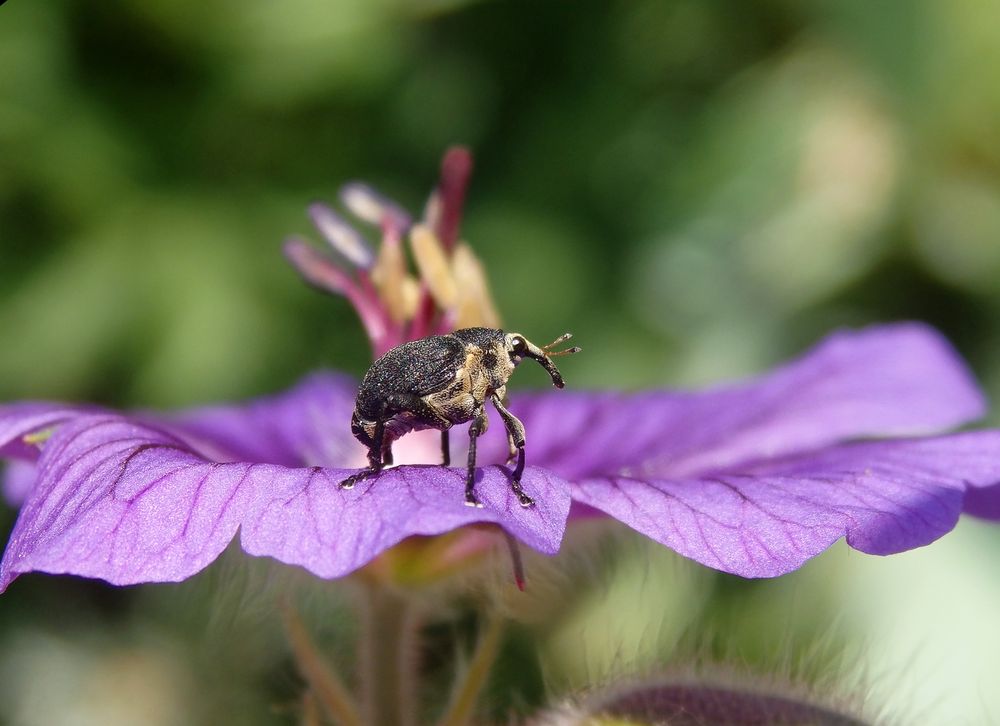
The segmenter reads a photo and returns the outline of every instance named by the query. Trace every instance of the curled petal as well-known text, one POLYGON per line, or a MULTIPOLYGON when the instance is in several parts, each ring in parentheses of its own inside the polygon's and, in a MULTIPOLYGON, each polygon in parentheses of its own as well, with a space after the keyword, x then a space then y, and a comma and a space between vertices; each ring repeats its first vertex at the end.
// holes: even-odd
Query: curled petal
POLYGON ((635 394, 557 392, 516 397, 510 409, 522 419, 528 432, 533 463, 545 466, 568 478, 623 472, 643 477, 682 477, 707 471, 723 471, 743 462, 778 457, 862 437, 932 433, 970 421, 984 413, 984 400, 964 363, 940 334, 923 324, 907 323, 834 334, 800 359, 754 381, 693 393, 654 392, 635 394))
POLYGON ((307 377, 287 392, 242 404, 214 406, 191 410, 172 417, 157 416, 159 424, 183 439, 207 458, 216 461, 241 461, 278 464, 289 467, 327 466, 349 468, 365 465, 365 450, 350 433, 350 422, 358 382, 348 376, 329 372, 318 372, 307 377))
POLYGON ((97 411, 94 407, 81 407, 63 403, 41 402, 20 402, 0 406, 0 457, 33 461, 38 458, 40 448, 38 444, 47 436, 47 432, 66 420, 88 410, 97 411), (32 443, 33 437, 37 442, 32 443))
POLYGON ((19 516, 0 567, 0 590, 25 571, 39 571, 97 577, 114 584, 183 580, 213 562, 242 526, 245 550, 303 566, 322 576, 345 575, 409 535, 442 533, 469 523, 495 523, 542 552, 555 552, 561 539, 569 506, 568 484, 537 469, 525 472, 523 487, 540 501, 535 508, 523 509, 513 500, 505 475, 497 469, 481 470, 477 491, 486 508, 474 509, 463 506, 461 471, 438 467, 399 467, 345 492, 335 485, 349 473, 346 469, 296 468, 249 462, 220 463, 207 460, 180 439, 151 426, 119 416, 82 414, 61 424, 47 440, 37 463, 38 479, 19 516))
POLYGON ((747 577, 768 577, 789 573, 845 535, 849 546, 868 553, 886 555, 928 544, 954 528, 968 489, 995 486, 1000 480, 1000 431, 984 431, 937 438, 871 442, 838 446, 817 453, 702 477, 642 479, 622 476, 588 479, 573 486, 574 499, 603 511, 687 557, 717 569, 747 577))

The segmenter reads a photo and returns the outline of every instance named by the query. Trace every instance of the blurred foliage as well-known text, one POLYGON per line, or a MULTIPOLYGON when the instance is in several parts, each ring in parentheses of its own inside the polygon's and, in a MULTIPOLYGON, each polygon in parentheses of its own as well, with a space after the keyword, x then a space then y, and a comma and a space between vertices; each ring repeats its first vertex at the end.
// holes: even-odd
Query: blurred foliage
MULTIPOLYGON (((953 339, 995 398, 1000 392, 1000 10, 991 0, 793 3, 786 0, 639 0, 559 2, 464 2, 460 0, 223 0, 215 3, 169 0, 9 0, 0 10, 0 398, 89 399, 121 406, 180 406, 276 391, 315 366, 364 371, 368 347, 346 304, 305 289, 279 255, 284 235, 310 231, 303 210, 311 199, 333 199, 341 182, 362 177, 416 211, 435 178, 440 153, 451 142, 470 144, 477 164, 464 231, 487 265, 504 319, 542 339, 571 327, 588 353, 572 361, 572 385, 637 387, 703 384, 764 369, 838 327, 907 317, 929 320, 953 339)), ((273 618, 235 619, 225 629, 243 649, 207 663, 202 638, 226 620, 205 613, 245 611, 207 591, 238 576, 209 574, 181 586, 119 590, 61 579, 28 577, 0 600, 0 670, 38 674, 62 662, 69 683, 86 671, 110 677, 137 669, 165 703, 182 704, 151 723, 217 722, 226 712, 243 723, 293 720, 296 689, 273 618), (215 671, 202 702, 176 696, 215 671)), ((837 591, 852 589, 843 553, 835 553, 780 581, 751 584, 685 568, 664 552, 629 543, 605 576, 576 584, 571 617, 545 631, 541 659, 550 683, 583 685, 640 662, 643 668, 667 658, 685 631, 725 638, 748 663, 767 662, 777 647, 791 658, 838 617, 837 591)), ((3 694, 14 723, 51 723, 26 691, 3 694)), ((979 534, 975 541, 996 555, 998 538, 979 534)))

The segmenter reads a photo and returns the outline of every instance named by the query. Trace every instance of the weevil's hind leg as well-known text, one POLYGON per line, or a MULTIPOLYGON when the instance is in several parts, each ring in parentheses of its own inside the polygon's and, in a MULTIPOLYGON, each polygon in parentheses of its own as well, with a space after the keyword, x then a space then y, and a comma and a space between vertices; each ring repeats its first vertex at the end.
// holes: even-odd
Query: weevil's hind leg
POLYGON ((369 467, 354 474, 341 481, 339 485, 339 489, 352 489, 356 483, 379 473, 384 466, 382 455, 385 429, 385 421, 380 419, 376 423, 373 437, 369 445, 368 457, 369 461, 369 467))
POLYGON ((484 408, 480 405, 472 422, 469 429, 470 440, 469 445, 465 493, 465 504, 469 506, 481 508, 483 505, 479 502, 474 493, 474 480, 475 472, 477 439, 486 430, 488 423, 484 408))
POLYGON ((517 457, 517 463, 511 478, 511 487, 523 507, 532 507, 535 501, 524 492, 520 482, 523 474, 525 463, 525 432, 523 424, 503 406, 499 396, 495 395, 491 398, 494 405, 504 422, 512 450, 516 449, 517 457))
POLYGON ((382 448, 382 466, 383 468, 392 466, 393 460, 392 446, 393 442, 390 437, 384 437, 382 448))
POLYGON ((441 432, 442 466, 450 466, 450 453, 449 430, 446 429, 441 432))

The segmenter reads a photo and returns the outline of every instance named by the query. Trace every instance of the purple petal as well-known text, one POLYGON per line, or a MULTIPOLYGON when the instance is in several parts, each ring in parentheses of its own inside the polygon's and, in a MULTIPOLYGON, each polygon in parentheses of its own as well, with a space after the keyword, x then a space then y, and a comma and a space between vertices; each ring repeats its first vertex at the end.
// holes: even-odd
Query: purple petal
POLYGON ((242 526, 245 550, 303 566, 322 576, 336 576, 360 567, 388 547, 410 535, 443 533, 461 525, 484 522, 499 524, 528 545, 547 553, 558 550, 569 506, 568 484, 540 470, 526 470, 523 485, 540 503, 532 509, 521 509, 512 499, 506 477, 497 469, 482 470, 476 490, 486 507, 478 510, 463 505, 463 472, 439 467, 401 467, 345 492, 335 486, 349 471, 341 469, 293 468, 250 462, 219 463, 206 460, 181 440, 148 425, 113 415, 80 415, 63 423, 44 444, 37 466, 39 479, 22 509, 0 567, 0 590, 25 571, 40 571, 102 578, 114 584, 183 580, 213 562, 242 526))
POLYGON ((43 432, 56 426, 66 420, 83 413, 96 411, 96 408, 62 403, 40 402, 29 401, 0 405, 0 457, 21 459, 31 461, 37 460, 39 453, 39 447, 26 441, 25 437, 43 432))
POLYGON ((534 550, 553 555, 559 548, 570 504, 568 484, 542 469, 527 467, 522 478, 523 487, 537 502, 532 508, 521 507, 511 492, 506 473, 499 467, 482 468, 475 489, 485 508, 477 509, 464 505, 464 469, 435 466, 406 466, 388 470, 375 480, 359 484, 355 490, 343 492, 335 485, 348 473, 342 470, 298 470, 295 476, 278 471, 266 495, 259 498, 242 529, 241 539, 244 549, 250 554, 271 556, 286 563, 302 565, 321 577, 338 577, 358 568, 408 535, 436 535, 475 522, 497 523, 534 550))
POLYGON ((248 505, 247 488, 242 479, 248 465, 210 465, 171 437, 119 417, 79 416, 63 424, 45 444, 38 465, 38 481, 21 511, 0 567, 0 588, 5 588, 18 574, 34 570, 99 577, 115 584, 183 579, 213 561, 232 538, 248 505))
POLYGON ((642 479, 623 476, 589 479, 573 486, 573 499, 599 509, 682 554, 711 567, 747 577, 770 577, 792 571, 845 535, 850 546, 871 554, 891 554, 928 544, 955 527, 968 487, 995 487, 1000 480, 1000 431, 984 431, 937 438, 871 442, 843 445, 817 453, 740 470, 699 477, 642 479))
POLYGON ((2 478, 2 491, 4 500, 12 507, 20 507, 33 488, 37 477, 37 472, 34 464, 23 460, 14 459, 7 462, 0 472, 0 478, 2 478))
POLYGON ((964 511, 974 516, 986 519, 1000 520, 1000 482, 991 486, 970 488, 964 502, 964 511))
MULTIPOLYGON (((167 430, 210 460, 219 462, 242 461, 279 464, 285 466, 326 466, 359 467, 365 465, 365 450, 349 432, 357 384, 350 376, 327 372, 319 372, 306 377, 293 388, 281 394, 244 403, 202 407, 177 414, 139 413, 134 418, 167 430)), ((47 431, 76 416, 107 412, 97 407, 45 402, 25 402, 0 406, 0 456, 32 461, 38 458, 39 447, 24 440, 26 436, 47 431)))
POLYGON ((330 466, 339 467, 360 467, 365 465, 365 450, 350 433, 350 425, 357 385, 356 380, 344 375, 321 372, 308 376, 287 392, 243 404, 206 407, 184 412, 175 417, 166 418, 160 415, 154 419, 187 442, 208 458, 215 461, 241 461, 276 464, 288 467, 330 466))
MULTIPOLYGON (((921 324, 909 323, 834 334, 802 358, 756 380, 698 393, 655 392, 635 394, 553 392, 514 398, 511 407, 526 425, 530 460, 569 479, 623 471, 677 478, 727 468, 738 463, 806 451, 841 441, 865 437, 931 433, 964 423, 983 414, 984 400, 963 362, 939 333, 921 324)), ((494 438, 492 457, 503 444, 494 438)))

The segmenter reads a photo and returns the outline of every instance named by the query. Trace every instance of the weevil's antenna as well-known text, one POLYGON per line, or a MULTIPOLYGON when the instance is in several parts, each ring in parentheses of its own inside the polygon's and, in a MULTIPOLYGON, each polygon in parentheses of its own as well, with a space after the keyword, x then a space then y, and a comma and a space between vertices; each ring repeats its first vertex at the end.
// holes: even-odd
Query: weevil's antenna
POLYGON ((570 339, 573 337, 572 333, 566 332, 548 344, 542 347, 545 351, 557 345, 558 344, 570 339))
POLYGON ((576 346, 560 351, 551 351, 550 349, 563 342, 572 338, 572 333, 567 332, 557 338, 548 344, 542 347, 542 349, 548 357, 554 357, 572 354, 581 352, 582 348, 576 346))
POLYGON ((573 354, 577 353, 582 351, 582 348, 578 346, 576 346, 560 351, 552 352, 547 350, 546 352, 549 357, 555 357, 573 354))

